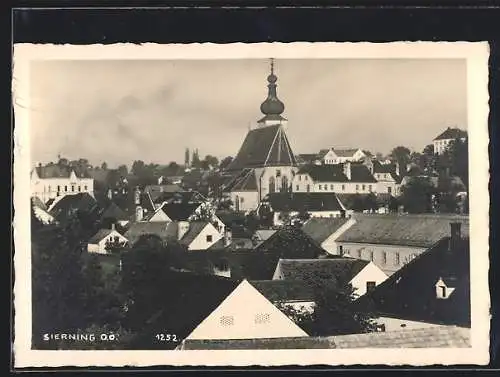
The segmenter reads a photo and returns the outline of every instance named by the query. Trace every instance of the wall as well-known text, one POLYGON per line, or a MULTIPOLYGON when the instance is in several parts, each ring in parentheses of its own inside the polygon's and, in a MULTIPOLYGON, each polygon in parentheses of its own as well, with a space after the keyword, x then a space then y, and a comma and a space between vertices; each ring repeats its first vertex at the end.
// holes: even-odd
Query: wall
POLYGON ((339 254, 338 253, 338 246, 336 241, 338 237, 351 227, 353 225, 356 223, 355 219, 351 218, 344 224, 340 227, 333 233, 324 241, 322 242, 321 247, 329 253, 335 255, 339 254))
POLYGON ((191 243, 188 247, 188 250, 205 250, 211 246, 223 237, 212 224, 208 224, 198 235, 191 243), (209 242, 205 239, 208 235, 212 235, 212 240, 213 241, 209 242))
POLYGON ((234 210, 243 211, 248 211, 255 210, 259 204, 258 195, 257 191, 241 191, 237 192, 231 192, 230 197, 231 195, 231 200, 233 204, 232 207, 234 210), (240 202, 239 209, 236 204, 237 202, 237 197, 244 200, 240 202))
POLYGON ((355 290, 355 296, 360 297, 366 293, 366 283, 372 281, 370 282, 375 282, 376 286, 377 286, 386 280, 388 277, 381 269, 374 264, 375 263, 370 262, 367 266, 354 277, 350 282, 355 290))
POLYGON ((375 184, 376 190, 379 193, 389 193, 389 186, 391 189, 391 194, 395 196, 401 195, 400 194, 400 187, 401 185, 396 183, 394 180, 390 181, 389 180, 385 180, 383 181, 379 181, 375 184))
POLYGON ((418 247, 398 246, 363 243, 349 243, 337 241, 339 247, 337 250, 338 255, 340 246, 344 255, 373 262, 385 273, 389 276, 393 273, 398 270, 415 257, 425 251, 426 247, 418 247), (399 252, 399 263, 397 263, 397 255, 399 252), (384 251, 386 254, 386 259, 384 262, 384 251), (373 251, 373 261, 371 256, 373 251))
POLYGON ((200 323, 186 339, 248 339, 294 337, 307 336, 307 334, 252 286, 247 281, 243 281, 211 314, 200 323))
POLYGON ((441 327, 442 325, 425 322, 415 321, 411 321, 402 319, 386 317, 380 317, 374 320, 379 324, 384 324, 386 332, 394 331, 409 330, 425 328, 437 327, 441 327))
POLYGON ((161 210, 158 211, 157 210, 149 220, 149 222, 171 222, 172 220, 161 210))
POLYGON ((292 192, 307 192, 307 185, 309 185, 309 192, 318 192, 323 193, 330 192, 350 194, 360 193, 361 194, 367 194, 371 192, 377 192, 377 183, 371 182, 362 183, 344 182, 314 182, 308 174, 300 174, 295 177, 292 184, 292 192))

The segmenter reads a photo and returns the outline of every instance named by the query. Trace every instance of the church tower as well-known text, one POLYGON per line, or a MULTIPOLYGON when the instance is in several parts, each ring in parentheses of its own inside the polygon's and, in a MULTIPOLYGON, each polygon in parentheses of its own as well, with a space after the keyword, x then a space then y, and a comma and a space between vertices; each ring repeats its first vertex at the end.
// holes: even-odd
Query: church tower
POLYGON ((297 170, 297 163, 289 143, 284 127, 288 122, 282 115, 286 105, 277 97, 277 84, 278 78, 274 71, 274 62, 271 58, 270 73, 267 78, 268 84, 267 98, 263 101, 260 107, 263 117, 257 121, 257 126, 253 129, 249 130, 237 155, 227 169, 234 177, 227 187, 227 191, 231 192, 231 197, 237 211, 256 209, 260 202, 269 194, 277 192, 290 192, 292 180, 297 170))

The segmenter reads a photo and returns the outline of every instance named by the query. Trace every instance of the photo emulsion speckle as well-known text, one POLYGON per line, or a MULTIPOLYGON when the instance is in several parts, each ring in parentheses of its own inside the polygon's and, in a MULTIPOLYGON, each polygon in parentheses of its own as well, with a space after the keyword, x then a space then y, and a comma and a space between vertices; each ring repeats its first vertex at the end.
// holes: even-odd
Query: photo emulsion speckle
MULTIPOLYGON (((98 355, 100 351, 150 351, 149 355, 169 355, 164 364, 195 364, 242 365, 233 351, 247 351, 247 364, 272 364, 272 355, 260 361, 254 351, 294 350, 295 356, 285 364, 307 364, 307 354, 325 364, 323 352, 352 351, 348 357, 330 356, 338 364, 386 364, 385 356, 364 360, 366 354, 397 349, 403 364, 411 364, 410 356, 428 350, 431 364, 440 364, 439 354, 451 350, 473 357, 476 346, 487 363, 488 334, 474 338, 475 323, 488 322, 488 175, 486 114, 471 108, 471 62, 467 55, 383 55, 384 44, 377 55, 341 54, 342 46, 335 45, 336 55, 285 54, 295 47, 267 44, 241 56, 224 56, 239 49, 231 46, 191 47, 199 55, 143 56, 139 45, 133 58, 78 56, 26 59, 23 71, 14 78, 23 85, 16 88, 17 169, 14 185, 24 186, 17 194, 16 245, 16 269, 30 267, 21 283, 16 275, 16 288, 23 291, 30 308, 19 328, 26 330, 26 352, 81 351, 98 355), (193 350, 219 352, 196 362, 196 356, 184 357, 193 350), (224 54, 216 59, 218 47, 224 54)), ((78 357, 73 356, 65 365, 78 365, 78 357)), ((428 43, 438 52, 440 43, 428 43)), ((72 46, 51 46, 58 51, 72 46)), ((15 303, 20 312, 25 300, 15 303)), ((424 355, 415 363, 426 363, 424 355)), ((478 51, 487 53, 484 43, 478 51)), ((487 96, 478 107, 487 105, 487 96)))

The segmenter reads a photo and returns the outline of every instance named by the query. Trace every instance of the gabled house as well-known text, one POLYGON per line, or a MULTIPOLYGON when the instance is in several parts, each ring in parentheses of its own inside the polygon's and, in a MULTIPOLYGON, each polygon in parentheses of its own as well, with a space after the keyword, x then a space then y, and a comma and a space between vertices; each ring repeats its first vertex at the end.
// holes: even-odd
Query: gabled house
POLYGON ((222 238, 222 236, 214 226, 210 222, 196 221, 191 222, 183 221, 171 221, 167 222, 139 222, 131 224, 125 235, 131 245, 137 242, 142 235, 154 235, 158 237, 166 244, 170 241, 176 241, 185 246, 187 250, 206 250, 222 238))
POLYGON ((335 255, 337 254, 338 246, 336 242, 337 238, 345 231, 355 223, 355 218, 320 218, 312 217, 302 226, 302 230, 325 250, 329 253, 335 255))
POLYGON ((458 139, 464 142, 467 138, 467 132, 458 128, 453 128, 449 127, 436 137, 433 141, 434 153, 440 155, 444 153, 448 148, 451 142, 458 139))
POLYGON ((401 182, 406 173, 406 168, 401 169, 398 163, 383 164, 377 160, 367 159, 363 163, 370 171, 377 182, 376 187, 376 192, 381 194, 386 193, 390 195, 397 196, 401 195, 401 182))
POLYGON ((110 229, 101 229, 92 237, 88 240, 87 249, 89 253, 107 254, 111 253, 107 249, 108 245, 112 244, 117 245, 124 247, 128 242, 127 238, 122 235, 113 227, 110 229))
POLYGON ((387 331, 406 330, 442 326, 457 326, 469 329, 471 325, 470 280, 470 246, 468 237, 463 237, 461 230, 462 225, 456 221, 449 225, 451 233, 444 237, 412 261, 396 272, 388 279, 371 292, 358 300, 356 304, 360 310, 366 309, 378 315, 377 321, 383 330, 387 331))
POLYGON ((462 222, 462 232, 467 236, 469 232, 469 220, 468 216, 436 214, 412 215, 355 215, 355 223, 335 240, 338 246, 337 254, 373 262, 389 276, 431 247, 437 242, 448 235, 450 222, 462 222))
POLYGON ((298 281, 307 284, 313 284, 316 282, 326 281, 336 286, 342 287, 350 284, 355 289, 354 293, 356 297, 360 297, 373 289, 387 279, 387 275, 374 264, 369 262, 351 258, 328 258, 324 259, 280 259, 273 276, 273 280, 298 281))
POLYGON ((243 280, 197 327, 184 339, 188 340, 239 339, 276 338, 287 337, 305 337, 309 335, 290 319, 274 305, 251 284, 247 280, 243 280))
POLYGON ((340 218, 345 217, 350 214, 346 210, 335 193, 328 194, 310 193, 274 193, 266 197, 260 205, 265 206, 273 213, 273 226, 281 225, 290 221, 290 219, 303 215, 308 214, 312 217, 327 218, 340 218))
POLYGON ((320 153, 321 160, 323 164, 338 164, 347 162, 351 162, 360 161, 367 157, 364 152, 360 149, 354 148, 348 148, 344 149, 338 148, 329 148, 331 149, 321 150, 320 153))
POLYGON ((377 181, 368 168, 361 162, 348 162, 340 164, 314 165, 306 165, 301 167, 293 178, 292 185, 292 192, 298 192, 335 193, 356 193, 360 194, 373 192, 377 192, 377 181))

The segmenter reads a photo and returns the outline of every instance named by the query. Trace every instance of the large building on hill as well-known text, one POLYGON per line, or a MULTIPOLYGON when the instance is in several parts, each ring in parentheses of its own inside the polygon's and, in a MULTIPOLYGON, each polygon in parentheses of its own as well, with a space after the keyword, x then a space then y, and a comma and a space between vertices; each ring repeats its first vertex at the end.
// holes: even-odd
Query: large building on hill
POLYGON ((260 202, 266 195, 276 192, 287 192, 291 190, 291 184, 297 170, 297 162, 287 137, 286 132, 287 119, 282 116, 285 106, 277 97, 277 77, 274 72, 273 64, 271 61, 271 73, 268 77, 268 96, 259 108, 264 115, 258 122, 254 129, 249 130, 236 157, 225 170, 231 177, 224 190, 229 194, 234 207, 238 211, 256 210, 260 202))
POLYGON ((433 141, 434 153, 442 155, 447 149, 451 142, 458 139, 462 141, 465 141, 467 137, 467 132, 458 128, 453 128, 449 127, 436 137, 433 141))

